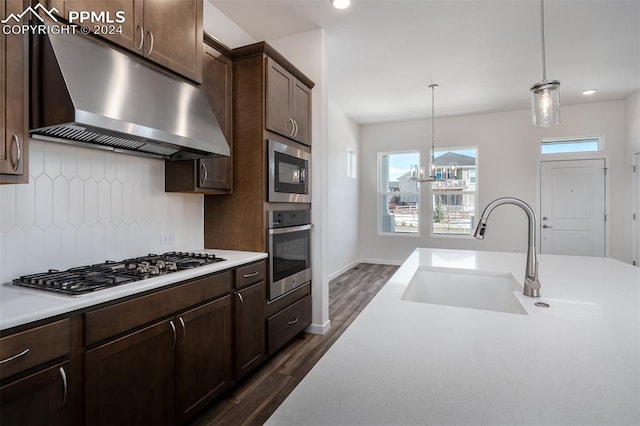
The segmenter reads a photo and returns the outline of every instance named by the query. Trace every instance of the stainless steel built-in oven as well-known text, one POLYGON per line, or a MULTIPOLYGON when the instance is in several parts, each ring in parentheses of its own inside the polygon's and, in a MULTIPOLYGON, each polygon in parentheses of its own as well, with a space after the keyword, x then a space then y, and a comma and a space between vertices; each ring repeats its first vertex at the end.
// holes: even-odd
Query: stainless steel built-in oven
POLYGON ((269 228, 268 232, 270 273, 269 301, 273 300, 286 293, 310 281, 311 277, 311 235, 310 210, 290 210, 286 211, 269 211, 269 228))
POLYGON ((273 140, 268 140, 268 164, 269 168, 268 199, 269 202, 290 202, 311 203, 310 184, 310 173, 311 155, 307 152, 287 144, 273 140))

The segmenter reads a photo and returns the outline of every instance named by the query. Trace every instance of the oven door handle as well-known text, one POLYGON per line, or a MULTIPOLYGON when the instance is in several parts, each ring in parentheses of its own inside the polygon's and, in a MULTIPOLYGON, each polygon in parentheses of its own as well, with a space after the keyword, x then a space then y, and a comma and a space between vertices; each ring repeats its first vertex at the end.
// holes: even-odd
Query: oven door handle
POLYGON ((306 230, 310 230, 312 228, 312 224, 305 224, 307 225, 303 225, 290 227, 271 229, 269 229, 269 234, 271 235, 282 234, 286 233, 297 232, 306 230))

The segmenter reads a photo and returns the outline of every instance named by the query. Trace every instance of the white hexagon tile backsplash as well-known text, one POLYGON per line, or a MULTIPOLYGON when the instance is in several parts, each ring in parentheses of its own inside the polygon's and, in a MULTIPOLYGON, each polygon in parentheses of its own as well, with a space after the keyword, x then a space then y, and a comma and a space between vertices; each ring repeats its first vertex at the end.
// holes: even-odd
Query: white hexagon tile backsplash
POLYGON ((203 247, 203 199, 202 195, 164 193, 164 161, 160 160, 31 139, 30 145, 30 184, 0 186, 0 283, 8 282, 21 275, 52 269, 65 269, 70 267, 172 250, 195 250, 203 247), (172 244, 160 244, 161 236, 170 234, 175 238, 172 244))

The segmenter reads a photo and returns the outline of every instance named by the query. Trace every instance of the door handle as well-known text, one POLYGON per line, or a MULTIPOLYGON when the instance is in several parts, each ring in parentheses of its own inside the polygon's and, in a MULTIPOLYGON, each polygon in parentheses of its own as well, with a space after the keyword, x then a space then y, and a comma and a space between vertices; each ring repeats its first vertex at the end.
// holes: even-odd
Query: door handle
POLYGON ((172 350, 175 349, 177 335, 176 337, 176 328, 172 320, 169 323, 171 327, 172 330, 173 340, 171 348, 172 350))
POLYGON ((292 137, 293 137, 295 130, 295 126, 294 121, 291 117, 289 120, 289 123, 291 123, 291 131, 289 132, 289 136, 292 137))
POLYGON ((154 37, 152 32, 148 29, 147 32, 150 38, 150 46, 148 51, 146 54, 146 56, 151 56, 152 53, 154 48, 154 37))
POLYGON ((202 187, 204 184, 208 179, 208 170, 205 162, 201 160, 200 164, 202 173, 201 184, 202 187))
POLYGON ((144 31, 141 25, 139 24, 136 26, 140 33, 140 42, 136 49, 138 51, 142 51, 143 46, 144 42, 144 31))
POLYGON ((22 156, 20 144, 17 134, 13 134, 12 140, 16 147, 17 154, 16 157, 16 161, 13 167, 14 172, 17 172, 21 159, 22 156))
POLYGON ((66 404, 68 392, 68 388, 67 377, 65 371, 63 367, 59 367, 59 373, 61 377, 63 386, 63 395, 62 402, 60 408, 63 408, 66 404))
POLYGON ((552 228, 552 226, 544 224, 544 225, 541 227, 545 229, 549 228, 552 228))
POLYGON ((182 329, 182 338, 179 343, 179 346, 182 347, 186 338, 186 327, 182 317, 179 317, 179 321, 182 329))
POLYGON ((237 295, 239 299, 242 304, 244 303, 243 296, 242 297, 241 293, 237 293, 237 295))

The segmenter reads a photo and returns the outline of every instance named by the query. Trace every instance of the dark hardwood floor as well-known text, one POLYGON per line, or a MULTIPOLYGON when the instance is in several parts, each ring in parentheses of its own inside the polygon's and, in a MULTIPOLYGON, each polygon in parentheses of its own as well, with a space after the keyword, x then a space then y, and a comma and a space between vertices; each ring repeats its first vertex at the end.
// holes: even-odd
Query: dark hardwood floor
POLYGON ((213 405, 193 422, 192 426, 229 425, 262 425, 286 398, 323 355, 347 328, 398 268, 398 266, 370 264, 361 263, 329 282, 329 316, 332 326, 324 336, 304 333, 267 361, 256 371, 247 377, 224 397, 213 405))

